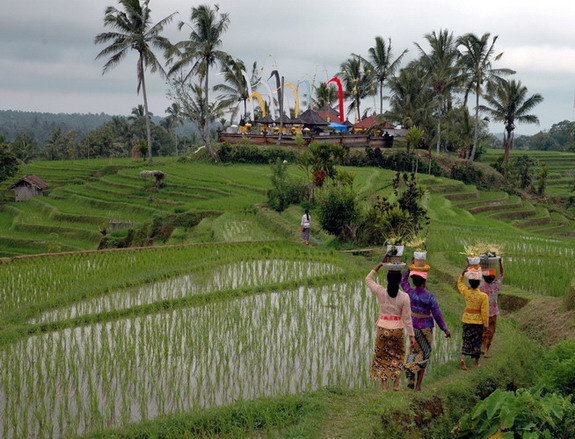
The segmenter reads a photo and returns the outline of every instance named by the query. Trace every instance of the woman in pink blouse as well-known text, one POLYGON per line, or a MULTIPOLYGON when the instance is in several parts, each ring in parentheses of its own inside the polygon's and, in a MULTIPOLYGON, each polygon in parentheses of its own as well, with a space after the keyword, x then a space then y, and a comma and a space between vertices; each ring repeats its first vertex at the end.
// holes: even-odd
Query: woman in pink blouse
POLYGON ((366 279, 366 285, 377 297, 379 305, 379 317, 376 323, 377 329, 374 354, 371 367, 370 378, 382 382, 382 390, 387 392, 389 379, 394 381, 393 389, 397 391, 401 390, 399 383, 405 358, 405 353, 403 333, 405 327, 412 346, 416 345, 411 315, 410 297, 405 292, 398 290, 401 279, 401 271, 388 271, 387 276, 387 288, 380 285, 374 279, 382 264, 380 263, 370 272, 366 279))

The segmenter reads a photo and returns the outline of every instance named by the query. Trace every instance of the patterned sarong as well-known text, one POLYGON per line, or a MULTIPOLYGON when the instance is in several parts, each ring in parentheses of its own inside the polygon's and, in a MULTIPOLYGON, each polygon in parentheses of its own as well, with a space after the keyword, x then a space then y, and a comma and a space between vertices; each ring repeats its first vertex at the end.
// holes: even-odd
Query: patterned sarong
POLYGON ((481 348, 483 333, 483 324, 473 324, 463 323, 462 342, 462 355, 466 355, 478 359, 481 355, 481 348))
POLYGON ((489 350, 496 330, 496 325, 497 315, 494 315, 489 317, 489 327, 488 329, 484 329, 483 336, 483 344, 486 350, 489 350))
POLYGON ((395 380, 400 378, 405 356, 403 333, 403 329, 388 329, 378 327, 375 343, 375 350, 371 366, 370 379, 381 381, 390 379, 395 380))
POLYGON ((406 376, 411 380, 419 370, 426 368, 431 354, 432 344, 433 328, 424 328, 422 329, 414 328, 416 343, 415 347, 411 347, 405 364, 406 376))

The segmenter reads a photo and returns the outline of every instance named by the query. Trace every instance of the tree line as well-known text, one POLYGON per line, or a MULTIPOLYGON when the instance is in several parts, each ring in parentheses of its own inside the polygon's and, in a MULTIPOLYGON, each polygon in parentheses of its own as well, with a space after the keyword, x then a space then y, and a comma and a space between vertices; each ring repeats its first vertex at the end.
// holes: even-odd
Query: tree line
MULTIPOLYGON (((353 54, 342 63, 337 74, 345 88, 345 98, 352 101, 347 110, 361 120, 362 99, 379 94, 379 112, 382 118, 402 125, 406 128, 416 127, 422 131, 421 142, 429 148, 434 145, 437 150, 461 149, 469 160, 473 161, 486 131, 480 113, 503 123, 505 128, 503 143, 506 162, 514 143, 514 131, 516 123, 538 123, 538 118, 529 112, 544 99, 540 94, 529 95, 527 88, 519 81, 508 78, 515 73, 512 69, 494 67, 494 63, 503 56, 494 49, 498 37, 486 32, 480 36, 470 33, 457 37, 446 29, 425 34, 426 47, 415 43, 419 57, 400 69, 400 63, 408 50, 403 50, 399 56, 393 57, 391 40, 377 36, 373 47, 367 49, 367 55, 353 54), (470 96, 474 97, 474 115, 470 114, 467 106, 470 96), (389 108, 384 112, 385 88, 389 88, 389 108)), ((246 73, 245 63, 224 52, 222 38, 230 23, 229 14, 220 11, 219 6, 202 5, 191 8, 190 22, 180 21, 177 26, 188 34, 187 38, 174 44, 161 34, 174 17, 176 12, 153 24, 148 0, 119 0, 119 8, 111 6, 105 10, 104 25, 112 30, 95 36, 95 44, 108 44, 96 57, 106 59, 103 70, 104 74, 121 62, 129 50, 138 51, 137 72, 137 90, 143 93, 145 120, 149 121, 145 79, 146 70, 159 73, 171 82, 169 97, 180 106, 182 117, 195 121, 200 131, 203 142, 212 156, 217 157, 210 145, 209 125, 233 105, 243 101, 244 109, 251 89, 255 89, 261 80, 256 63, 252 65, 251 76, 246 73), (210 97, 209 73, 217 64, 224 73, 224 83, 212 88, 225 94, 210 97), (157 54, 162 54, 166 65, 165 70, 157 54)), ((337 97, 334 88, 323 84, 315 89, 315 106, 332 105, 337 97)), ((147 125, 148 158, 152 153, 151 128, 147 125)))
MULTIPOLYGON (((250 91, 262 83, 262 71, 255 62, 250 65, 224 51, 222 39, 230 24, 230 15, 219 10, 219 6, 202 5, 191 8, 188 22, 180 21, 177 26, 187 34, 184 39, 174 44, 161 34, 175 16, 175 12, 155 23, 151 19, 150 0, 118 0, 118 7, 110 6, 105 9, 104 24, 108 31, 96 35, 94 43, 106 45, 97 55, 96 59, 104 59, 103 73, 107 73, 122 61, 130 50, 138 53, 136 69, 137 92, 142 92, 143 102, 129 118, 116 117, 82 136, 76 131, 54 126, 45 139, 45 147, 40 152, 33 134, 21 133, 14 139, 12 148, 21 161, 37 158, 56 159, 113 156, 128 156, 133 148, 146 148, 148 159, 155 155, 176 154, 179 145, 178 128, 185 121, 191 121, 197 128, 202 142, 215 159, 216 154, 211 145, 214 134, 214 123, 232 108, 243 106, 243 117, 247 116, 247 102, 250 91), (169 83, 168 97, 173 101, 159 125, 152 123, 146 92, 146 71, 162 75, 169 83), (223 82, 210 86, 210 73, 218 65, 223 82)), ((514 130, 517 123, 538 123, 538 118, 530 112, 543 98, 540 94, 529 95, 527 88, 519 81, 509 79, 515 72, 510 69, 493 66, 504 55, 494 50, 498 37, 487 33, 480 36, 468 33, 457 37, 446 29, 424 34, 425 44, 414 43, 418 57, 401 67, 408 49, 394 57, 391 39, 376 36, 372 47, 367 48, 366 54, 351 53, 334 75, 341 79, 346 100, 350 102, 347 115, 359 120, 372 112, 379 113, 380 119, 398 124, 411 130, 409 138, 413 146, 437 151, 459 151, 472 162, 477 156, 479 148, 497 142, 489 133, 485 116, 504 124, 505 134, 502 144, 506 162, 514 143, 514 130), (361 108, 372 95, 377 101, 373 108, 361 108), (469 110, 472 100, 473 115, 469 110)), ((332 86, 312 84, 313 96, 310 103, 314 109, 337 102, 337 90, 332 86)))
MULTIPOLYGON (((142 145, 142 140, 146 138, 146 127, 143 105, 132 108, 131 116, 85 115, 79 119, 77 115, 54 115, 47 113, 32 113, 12 112, 16 114, 7 116, 19 130, 6 129, 4 125, 0 125, 0 141, 17 159, 19 163, 27 163, 33 160, 71 160, 87 158, 112 157, 130 157, 135 150, 144 149, 143 155, 147 154, 147 145, 142 145)), ((183 128, 183 120, 176 115, 179 111, 177 104, 172 104, 166 111, 166 118, 155 117, 150 124, 154 155, 177 155, 197 143, 197 130, 189 123, 183 128)), ((4 114, 0 114, 0 120, 4 114)))

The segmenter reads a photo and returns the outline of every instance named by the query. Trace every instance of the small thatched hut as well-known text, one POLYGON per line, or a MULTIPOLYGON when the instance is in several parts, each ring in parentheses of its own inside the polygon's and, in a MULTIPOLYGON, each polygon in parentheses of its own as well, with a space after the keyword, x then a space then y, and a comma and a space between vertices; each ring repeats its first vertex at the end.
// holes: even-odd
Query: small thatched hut
POLYGON ((142 170, 140 173, 140 177, 144 178, 149 177, 154 177, 156 181, 156 187, 159 188, 162 186, 162 181, 165 179, 166 175, 163 171, 157 170, 142 170))
POLYGON ((39 195, 44 195, 44 190, 50 186, 35 175, 29 174, 31 175, 27 175, 12 185, 8 188, 15 191, 15 201, 25 201, 39 195))

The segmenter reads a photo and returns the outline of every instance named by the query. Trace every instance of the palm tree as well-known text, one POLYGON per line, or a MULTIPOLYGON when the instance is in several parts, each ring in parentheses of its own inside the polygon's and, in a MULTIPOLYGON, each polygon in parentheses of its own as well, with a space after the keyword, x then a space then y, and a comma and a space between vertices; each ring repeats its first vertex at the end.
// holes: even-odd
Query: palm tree
POLYGON ((488 95, 484 98, 490 106, 481 106, 478 108, 492 116, 494 120, 504 122, 505 129, 503 142, 504 152, 503 164, 507 162, 514 143, 514 131, 516 123, 523 123, 538 124, 539 120, 537 116, 528 113, 538 104, 543 101, 543 97, 539 94, 535 94, 527 98, 528 89, 519 82, 514 80, 510 81, 503 80, 503 81, 489 84, 487 89, 488 95))
POLYGON ((219 96, 215 98, 213 102, 209 103, 204 92, 199 84, 192 84, 183 80, 173 82, 169 96, 180 104, 181 108, 181 114, 195 123, 200 131, 204 145, 214 160, 218 158, 210 144, 209 139, 209 124, 223 115, 225 109, 229 108, 231 101, 219 96))
MULTIPOLYGON (((191 8, 191 25, 182 21, 177 25, 180 30, 186 25, 191 29, 189 40, 185 40, 175 44, 166 53, 172 66, 169 74, 180 71, 189 66, 190 70, 184 77, 185 81, 192 75, 197 75, 204 80, 203 92, 205 102, 209 104, 209 69, 218 62, 223 64, 229 55, 220 49, 222 42, 222 36, 229 26, 229 13, 219 13, 219 7, 216 3, 213 10, 209 4, 191 8)), ((204 141, 209 142, 209 137, 207 131, 209 126, 205 125, 206 132, 202 134, 204 141)))
POLYGON ((389 87, 391 92, 390 103, 390 109, 383 115, 384 119, 401 124, 406 129, 416 126, 422 127, 426 132, 431 124, 431 118, 434 95, 432 91, 422 79, 424 72, 420 64, 416 62, 412 62, 406 68, 402 69, 397 77, 392 77, 389 81, 389 87))
POLYGON ((338 75, 342 80, 346 98, 351 98, 352 102, 348 109, 348 114, 356 109, 357 120, 361 120, 360 104, 360 100, 375 93, 373 78, 374 73, 369 64, 359 56, 354 55, 340 65, 341 71, 338 75))
POLYGON ((151 11, 148 5, 150 0, 118 0, 123 10, 110 6, 105 9, 104 25, 114 30, 98 34, 95 38, 95 44, 105 44, 111 41, 111 44, 104 48, 96 57, 97 59, 111 55, 103 68, 103 75, 121 62, 130 50, 136 50, 139 54, 137 66, 137 76, 138 80, 137 93, 142 89, 145 110, 148 153, 148 160, 152 162, 152 150, 150 120, 145 82, 145 71, 148 67, 152 73, 158 71, 165 77, 165 73, 154 53, 152 48, 167 50, 170 46, 168 39, 160 35, 166 25, 173 19, 174 13, 166 17, 154 25, 151 24, 151 11))
POLYGON ((421 54, 421 63, 427 72, 425 78, 432 88, 436 97, 437 129, 436 135, 437 139, 437 153, 439 153, 441 141, 441 120, 443 115, 448 111, 451 98, 451 92, 458 83, 459 79, 459 70, 457 62, 458 56, 453 35, 446 30, 440 30, 439 33, 433 32, 424 36, 431 48, 430 52, 426 53, 417 42, 416 44, 421 54))
POLYGON ((476 98, 475 113, 475 126, 473 140, 473 144, 469 160, 473 161, 475 157, 478 141, 479 119, 479 98, 482 94, 483 90, 483 85, 495 81, 502 81, 501 76, 516 73, 510 69, 493 69, 492 63, 499 60, 504 53, 495 54, 494 50, 494 46, 498 36, 494 36, 489 44, 490 33, 483 34, 481 39, 471 32, 462 36, 457 39, 457 46, 463 46, 464 50, 461 53, 460 61, 465 79, 465 91, 464 106, 466 106, 469 92, 473 90, 476 98))
MULTIPOLYGON (((247 101, 249 97, 249 89, 248 84, 244 75, 246 69, 244 61, 228 56, 222 65, 222 72, 224 75, 224 81, 229 84, 218 84, 214 87, 214 91, 221 91, 225 93, 232 99, 238 102, 243 102, 244 111, 243 116, 247 115, 247 101)), ((261 80, 260 72, 257 67, 257 62, 253 62, 249 80, 251 88, 255 88, 261 80)))
POLYGON ((316 110, 325 106, 331 106, 338 98, 338 93, 336 88, 332 86, 326 85, 325 83, 321 83, 316 89, 316 97, 312 100, 316 110))
POLYGON ((401 60, 408 51, 406 48, 396 59, 392 61, 393 56, 391 44, 391 39, 388 39, 388 43, 385 42, 382 37, 378 36, 375 39, 375 46, 368 49, 371 67, 374 72, 375 78, 379 87, 380 113, 381 115, 383 112, 383 91, 385 84, 390 77, 395 74, 401 60))
MULTIPOLYGON (((136 107, 132 108, 130 116, 128 116, 128 120, 134 122, 142 118, 146 117, 146 113, 145 108, 143 105, 140 104, 136 107)), ((148 113, 150 117, 154 114, 150 112, 148 113)))
POLYGON ((171 133, 174 138, 176 156, 178 156, 178 145, 177 126, 183 124, 183 122, 180 105, 177 103, 172 103, 171 106, 167 107, 165 111, 168 115, 161 123, 164 127, 167 130, 171 133))

